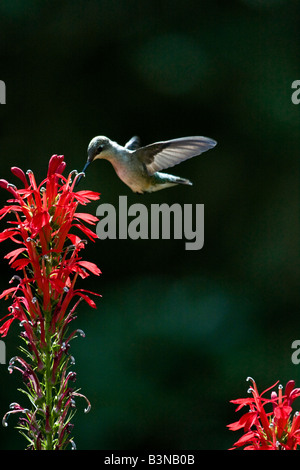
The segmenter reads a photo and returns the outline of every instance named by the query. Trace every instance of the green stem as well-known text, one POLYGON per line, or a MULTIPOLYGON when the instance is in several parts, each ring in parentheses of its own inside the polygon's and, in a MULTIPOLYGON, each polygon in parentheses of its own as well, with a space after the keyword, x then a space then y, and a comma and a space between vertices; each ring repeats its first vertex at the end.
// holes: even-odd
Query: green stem
POLYGON ((47 347, 45 353, 45 371, 44 375, 46 396, 45 406, 49 411, 49 430, 45 432, 47 437, 46 446, 46 450, 53 450, 53 419, 52 415, 53 409, 52 384, 51 382, 52 374, 52 367, 51 369, 53 352, 52 349, 51 337, 50 328, 50 323, 51 315, 48 311, 46 315, 45 335, 45 339, 47 347))

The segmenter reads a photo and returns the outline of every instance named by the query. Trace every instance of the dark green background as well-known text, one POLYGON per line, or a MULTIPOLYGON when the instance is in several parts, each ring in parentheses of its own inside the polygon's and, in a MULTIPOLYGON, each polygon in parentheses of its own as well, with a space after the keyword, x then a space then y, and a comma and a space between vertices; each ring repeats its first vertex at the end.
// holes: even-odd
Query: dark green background
MULTIPOLYGON (((91 278, 81 283, 83 287, 103 293, 96 312, 82 304, 76 326, 84 330, 87 338, 74 340, 72 347, 76 360, 77 386, 91 399, 92 409, 89 415, 83 415, 84 402, 77 401, 74 434, 78 449, 227 449, 240 435, 227 430, 226 425, 236 419, 231 399, 247 395, 247 375, 254 376, 261 391, 279 379, 283 384, 293 377, 300 387, 300 367, 291 363, 291 343, 300 337, 299 320, 299 193, 299 108, 291 102, 291 83, 299 77, 299 6, 297 1, 279 0, 162 0, 42 1, 2 0, 0 4, 0 79, 6 82, 8 103, 0 108, 0 139, 1 177, 17 183, 9 171, 12 165, 32 169, 39 181, 46 176, 48 158, 55 153, 65 155, 68 170, 83 168, 90 139, 101 133, 123 144, 134 134, 140 135, 143 144, 188 135, 206 135, 219 141, 216 148, 173 169, 173 174, 193 179, 194 187, 179 186, 150 195, 136 196, 119 180, 108 162, 94 162, 81 188, 101 191, 101 201, 117 204, 119 195, 128 195, 128 203, 201 203, 205 205, 205 245, 201 251, 185 251, 184 241, 98 240, 86 248, 85 259, 96 262, 103 271, 101 278, 91 278)), ((10 402, 18 401, 26 406, 26 397, 20 394, 21 379, 17 372, 9 376, 6 366, 0 365, 1 388, 0 415, 4 415, 10 402)), ((23 449, 25 442, 14 429, 17 419, 11 416, 9 428, 0 430, 0 449, 23 449)), ((19 327, 16 323, 5 340, 8 359, 17 353, 19 327)), ((0 289, 6 289, 12 272, 4 259, 1 263, 0 289)), ((0 246, 1 258, 12 247, 6 242, 0 246)), ((1 300, 1 316, 7 313, 7 302, 1 300)), ((95 214, 98 203, 93 203, 85 209, 95 214)), ((0 190, 1 205, 7 198, 6 191, 0 190)))

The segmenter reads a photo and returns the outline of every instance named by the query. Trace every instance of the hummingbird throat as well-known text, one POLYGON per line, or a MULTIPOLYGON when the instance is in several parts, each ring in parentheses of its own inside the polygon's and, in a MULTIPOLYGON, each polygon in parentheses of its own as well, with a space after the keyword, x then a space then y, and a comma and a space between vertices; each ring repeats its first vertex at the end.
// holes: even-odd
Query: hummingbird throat
POLYGON ((204 244, 204 204, 183 204, 175 203, 170 206, 166 203, 158 204, 151 204, 149 209, 145 204, 137 203, 128 206, 127 196, 119 196, 119 203, 117 209, 114 205, 107 203, 103 203, 98 206, 96 214, 100 219, 97 225, 96 232, 99 239, 116 239, 120 240, 129 238, 133 240, 141 239, 146 240, 153 240, 162 239, 167 240, 174 239, 185 239, 185 250, 200 250, 204 244))

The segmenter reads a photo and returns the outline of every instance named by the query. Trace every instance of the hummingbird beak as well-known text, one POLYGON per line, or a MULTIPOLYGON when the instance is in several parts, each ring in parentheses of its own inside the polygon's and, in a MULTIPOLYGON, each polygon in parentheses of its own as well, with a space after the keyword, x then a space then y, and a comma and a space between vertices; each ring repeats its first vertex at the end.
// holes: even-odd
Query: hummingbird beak
MULTIPOLYGON (((85 173, 86 169, 87 169, 91 162, 91 161, 88 160, 85 165, 82 171, 82 173, 85 173)), ((76 184, 74 185, 76 186, 78 185, 84 175, 81 174, 77 180, 76 184)))
POLYGON ((85 165, 82 171, 84 174, 86 170, 91 163, 92 162, 88 160, 85 165))

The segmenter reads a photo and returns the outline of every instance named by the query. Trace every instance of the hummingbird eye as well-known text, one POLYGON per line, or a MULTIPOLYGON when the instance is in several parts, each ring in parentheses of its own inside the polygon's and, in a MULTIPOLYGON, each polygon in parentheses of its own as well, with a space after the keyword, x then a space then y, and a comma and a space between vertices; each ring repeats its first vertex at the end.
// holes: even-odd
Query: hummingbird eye
POLYGON ((96 150, 97 150, 97 154, 101 152, 103 150, 104 146, 103 144, 102 144, 98 146, 96 150))

